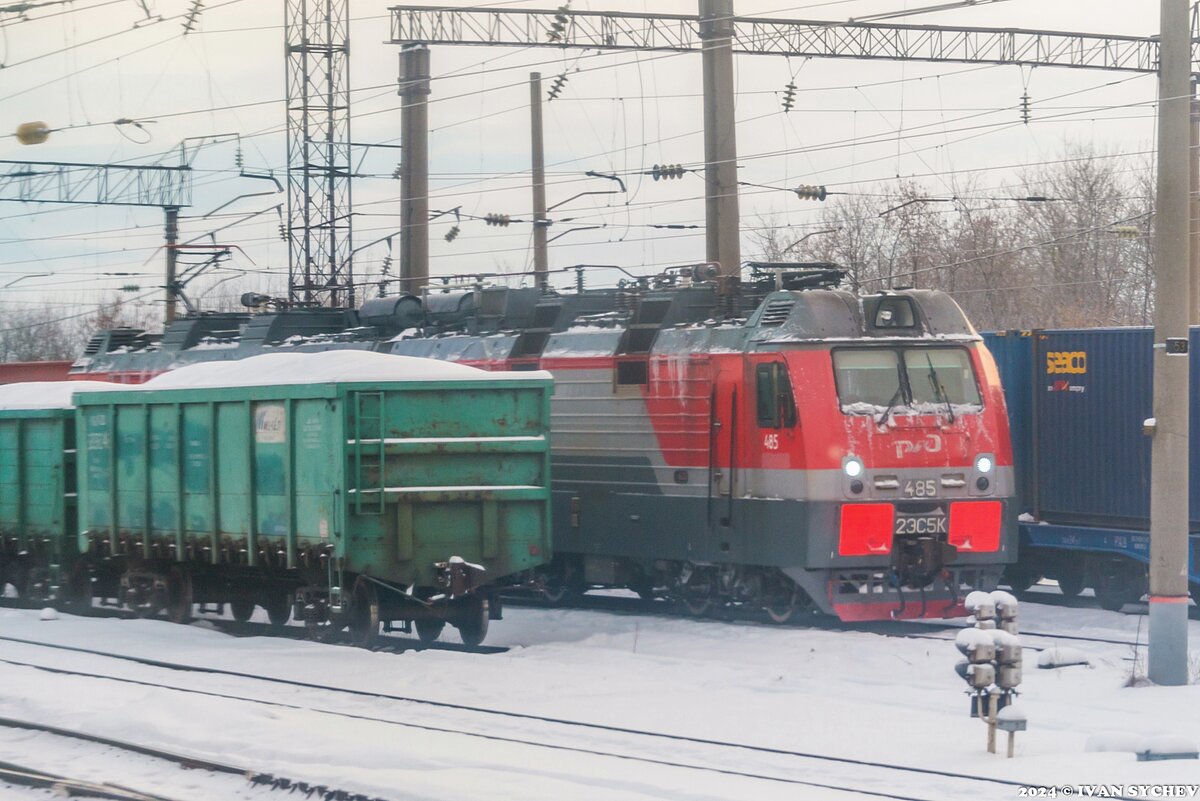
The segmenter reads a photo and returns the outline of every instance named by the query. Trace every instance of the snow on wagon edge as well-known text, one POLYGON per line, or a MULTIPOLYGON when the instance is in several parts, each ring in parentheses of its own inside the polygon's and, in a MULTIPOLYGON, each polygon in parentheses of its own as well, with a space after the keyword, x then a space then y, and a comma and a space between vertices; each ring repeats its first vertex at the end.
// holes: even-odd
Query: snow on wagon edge
POLYGON ((260 355, 241 360, 207 362, 186 366, 160 375, 140 386, 148 390, 214 388, 328 383, 483 380, 494 378, 508 380, 551 379, 550 373, 540 371, 493 373, 470 366, 426 358, 384 354, 367 351, 333 350, 316 353, 285 353, 260 355))

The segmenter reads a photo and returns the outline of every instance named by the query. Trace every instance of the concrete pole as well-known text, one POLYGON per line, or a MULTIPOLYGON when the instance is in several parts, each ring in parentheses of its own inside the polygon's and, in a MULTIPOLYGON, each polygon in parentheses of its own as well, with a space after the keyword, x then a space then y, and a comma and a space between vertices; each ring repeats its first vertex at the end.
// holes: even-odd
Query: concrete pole
POLYGON ((1187 616, 1188 605, 1189 361, 1187 356, 1168 355, 1163 345, 1168 337, 1187 337, 1190 310, 1189 271, 1190 206, 1189 127, 1191 47, 1188 0, 1160 0, 1160 43, 1157 191, 1155 219, 1155 273, 1156 277, 1153 409, 1155 420, 1152 459, 1148 678, 1159 685, 1184 685, 1188 683, 1187 616))
POLYGON ((166 276, 166 285, 164 321, 165 325, 169 325, 175 321, 177 300, 176 285, 176 275, 179 207, 173 206, 165 206, 166 276))
POLYGON ((732 33, 733 29, 733 0, 699 0, 700 36, 703 43, 703 86, 706 204, 706 261, 719 263, 724 288, 728 288, 740 273, 740 220, 738 196, 737 156, 734 105, 735 96, 733 70, 732 33))
POLYGON ((401 190, 401 239, 399 259, 399 274, 402 292, 419 294, 422 286, 428 283, 429 268, 428 129, 428 97, 430 93, 430 54, 427 46, 419 44, 405 47, 401 52, 401 69, 398 94, 402 97, 401 125, 402 129, 401 190))
POLYGON ((1197 95, 1197 76, 1193 75, 1191 81, 1190 150, 1190 204, 1189 219, 1190 241, 1189 257, 1190 289, 1190 325, 1200 325, 1200 99, 1197 95))
POLYGON ((534 269, 536 285, 542 289, 546 289, 548 284, 548 265, 547 222, 545 179, 541 77, 540 72, 531 72, 530 77, 531 150, 534 225, 533 238, 534 269))

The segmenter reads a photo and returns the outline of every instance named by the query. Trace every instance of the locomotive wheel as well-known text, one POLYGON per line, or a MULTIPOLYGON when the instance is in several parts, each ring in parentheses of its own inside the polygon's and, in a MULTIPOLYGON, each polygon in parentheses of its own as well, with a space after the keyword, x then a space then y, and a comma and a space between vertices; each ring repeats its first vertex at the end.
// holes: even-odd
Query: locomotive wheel
POLYGON ((792 621, 799 616, 801 610, 805 608, 804 598, 799 589, 793 586, 789 592, 786 590, 766 599, 763 607, 768 616, 774 623, 782 625, 792 621))
POLYGON ((1064 596, 1071 597, 1080 595, 1086 587, 1085 580, 1085 576, 1082 567, 1071 566, 1060 570, 1057 579, 1060 590, 1064 596))
POLYGON ((348 618, 348 625, 351 643, 368 649, 373 646, 379 633, 380 621, 380 611, 378 595, 373 583, 364 576, 359 576, 355 583, 351 599, 348 618))
POLYGON ((191 574, 184 567, 174 566, 168 574, 166 610, 168 618, 171 622, 182 624, 190 622, 192 615, 193 593, 191 574))
POLYGON ((713 605, 713 598, 710 577, 698 571, 692 573, 687 581, 681 588, 681 600, 688 612, 693 616, 700 617, 708 613, 713 605))
POLYGON ((547 585, 542 588, 543 597, 550 603, 556 605, 563 603, 570 593, 569 588, 564 585, 559 585, 547 585))
POLYGON ((292 600, 289 594, 285 593, 268 596, 265 606, 264 604, 271 625, 281 627, 287 624, 291 616, 292 610, 292 600))
POLYGON ((477 647, 485 639, 488 629, 490 612, 488 600, 480 595, 470 595, 460 601, 459 609, 452 621, 458 630, 463 643, 470 647, 477 647))
POLYGON ((231 614, 236 622, 245 623, 250 620, 254 612, 256 606, 254 602, 245 598, 237 598, 229 602, 229 606, 231 614))
POLYGON ((425 644, 429 644, 437 640, 444 628, 445 624, 445 620, 437 618, 419 618, 414 621, 416 631, 420 641, 425 644))

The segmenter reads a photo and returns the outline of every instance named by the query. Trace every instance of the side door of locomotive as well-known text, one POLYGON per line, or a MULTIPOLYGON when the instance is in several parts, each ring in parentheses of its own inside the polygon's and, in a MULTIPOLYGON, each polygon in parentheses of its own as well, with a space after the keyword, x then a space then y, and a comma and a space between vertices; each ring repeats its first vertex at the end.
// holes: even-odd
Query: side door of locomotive
POLYGON ((798 419, 794 393, 787 364, 781 353, 769 352, 745 354, 718 359, 713 371, 711 415, 709 516, 709 559, 721 561, 747 559, 758 546, 741 535, 760 529, 765 522, 754 516, 762 512, 755 503, 745 503, 756 498, 795 498, 794 471, 789 470, 797 444, 798 419))

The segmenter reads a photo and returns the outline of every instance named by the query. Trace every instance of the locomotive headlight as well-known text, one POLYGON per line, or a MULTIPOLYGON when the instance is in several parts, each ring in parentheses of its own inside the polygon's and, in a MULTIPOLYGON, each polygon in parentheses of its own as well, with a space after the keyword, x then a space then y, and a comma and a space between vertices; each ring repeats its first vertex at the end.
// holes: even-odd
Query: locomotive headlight
POLYGON ((848 457, 843 464, 843 468, 845 475, 852 479, 860 477, 863 473, 863 464, 861 460, 856 457, 848 457))
POLYGON ((991 472, 994 465, 992 457, 985 454, 977 456, 975 463, 975 467, 978 472, 983 474, 987 474, 991 472))

